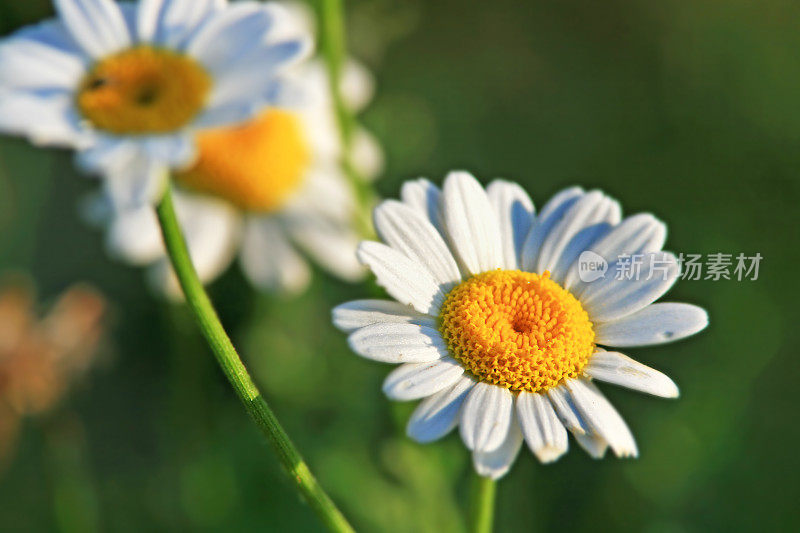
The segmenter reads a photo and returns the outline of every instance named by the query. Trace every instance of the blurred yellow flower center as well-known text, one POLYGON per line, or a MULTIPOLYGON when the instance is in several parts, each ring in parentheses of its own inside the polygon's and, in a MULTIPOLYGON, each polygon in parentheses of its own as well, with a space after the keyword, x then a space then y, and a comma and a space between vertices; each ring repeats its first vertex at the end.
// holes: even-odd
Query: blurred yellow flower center
POLYGON ((558 384, 566 378, 577 377, 594 351, 594 331, 587 313, 573 295, 549 278, 549 271, 541 275, 516 270, 512 271, 496 270, 477 275, 459 284, 447 295, 440 314, 440 330, 454 356, 479 380, 517 391, 541 392, 558 384))
POLYGON ((203 108, 212 84, 211 78, 204 68, 190 57, 167 50, 141 46, 117 53, 97 62, 81 81, 76 99, 78 108, 84 117, 96 128, 120 135, 168 133, 180 129, 189 123, 203 108))
POLYGON ((175 176, 179 182, 198 191, 218 196, 245 210, 267 212, 279 209, 298 188, 307 169, 310 157, 309 149, 299 119, 291 113, 280 110, 268 110, 253 120, 240 126, 208 130, 199 135, 199 159, 192 168, 175 176))

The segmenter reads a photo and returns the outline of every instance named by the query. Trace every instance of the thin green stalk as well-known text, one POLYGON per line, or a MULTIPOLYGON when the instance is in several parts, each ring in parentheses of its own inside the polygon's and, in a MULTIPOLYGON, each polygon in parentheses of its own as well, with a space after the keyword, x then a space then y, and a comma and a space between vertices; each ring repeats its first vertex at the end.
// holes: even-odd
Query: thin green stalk
POLYGON ((329 83, 336 110, 337 123, 344 146, 346 150, 351 147, 354 127, 354 119, 345 102, 341 89, 342 74, 346 60, 346 39, 343 0, 321 0, 322 40, 322 53, 326 63, 329 76, 329 83))
POLYGON ((361 208, 356 217, 356 224, 361 230, 364 237, 374 237, 374 232, 371 226, 371 211, 375 203, 375 194, 368 182, 359 172, 352 158, 353 139, 357 126, 357 122, 351 110, 347 105, 341 90, 343 71, 347 60, 346 49, 346 36, 343 0, 320 0, 322 54, 327 67, 330 90, 334 104, 337 126, 342 146, 341 168, 348 179, 361 208))
POLYGON ((474 482, 471 497, 471 526, 470 531, 474 533, 491 533, 493 528, 496 488, 496 483, 493 479, 481 476, 474 472, 474 482))
POLYGON ((167 251, 187 301, 204 336, 215 356, 217 361, 240 400, 276 453, 281 464, 298 490, 329 530, 337 532, 350 532, 354 531, 340 511, 321 487, 257 388, 224 329, 191 261, 186 244, 176 217, 170 190, 168 186, 157 208, 157 213, 167 251))

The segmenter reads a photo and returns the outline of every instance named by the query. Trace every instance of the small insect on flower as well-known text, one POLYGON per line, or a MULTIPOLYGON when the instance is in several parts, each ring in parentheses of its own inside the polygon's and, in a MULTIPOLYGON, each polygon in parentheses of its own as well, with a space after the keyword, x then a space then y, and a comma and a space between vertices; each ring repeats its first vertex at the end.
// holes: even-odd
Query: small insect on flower
POLYGON ((23 417, 40 415, 53 409, 69 390, 71 385, 83 376, 95 360, 104 331, 105 301, 96 291, 84 286, 75 286, 64 292, 42 320, 35 315, 32 289, 25 283, 5 280, 0 291, 0 462, 8 458, 13 450, 20 421, 23 417))
POLYGON ((197 152, 196 131, 239 123, 254 117, 266 104, 275 104, 284 92, 282 70, 302 57, 309 48, 309 37, 286 29, 284 11, 278 6, 253 2, 229 3, 225 0, 148 0, 118 4, 110 0, 54 0, 58 18, 22 29, 0 43, 0 131, 24 136, 37 144, 76 148, 78 165, 92 173, 103 174, 105 188, 118 205, 127 207, 157 201, 164 186, 167 170, 186 168, 196 162, 197 152))
POLYGON ((532 201, 519 185, 497 179, 485 189, 467 172, 452 172, 441 190, 426 180, 409 181, 402 187, 402 201, 386 200, 374 212, 375 227, 383 242, 363 242, 357 254, 395 301, 361 299, 334 308, 333 324, 349 334, 349 345, 359 356, 400 366, 385 379, 383 390, 392 399, 402 401, 423 399, 408 422, 407 435, 420 442, 436 441, 458 426, 463 442, 470 451, 478 474, 496 479, 508 472, 524 441, 542 463, 553 462, 568 450, 567 430, 592 457, 602 458, 609 446, 618 457, 637 456, 637 446, 626 424, 593 382, 602 381, 663 397, 677 397, 678 388, 667 376, 609 348, 652 345, 682 338, 702 330, 708 323, 706 311, 691 304, 655 303, 680 276, 675 255, 662 251, 667 227, 650 214, 638 214, 622 219, 619 203, 600 192, 573 187, 560 192, 535 215, 532 201), (604 259, 639 253, 646 265, 660 264, 660 274, 629 279, 608 275, 600 279, 582 279, 579 258, 586 250, 604 259))

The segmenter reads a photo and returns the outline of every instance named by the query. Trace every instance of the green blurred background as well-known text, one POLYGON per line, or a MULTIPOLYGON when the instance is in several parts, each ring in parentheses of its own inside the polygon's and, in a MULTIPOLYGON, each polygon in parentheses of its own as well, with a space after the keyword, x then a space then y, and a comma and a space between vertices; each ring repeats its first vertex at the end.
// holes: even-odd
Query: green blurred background
MULTIPOLYGON (((387 169, 377 186, 383 196, 396 196, 402 180, 423 175, 439 181, 450 168, 469 168, 484 182, 499 176, 522 182, 539 206, 559 188, 576 183, 604 189, 621 200, 626 212, 651 211, 669 223, 668 248, 678 252, 763 254, 758 281, 682 281, 667 297, 707 307, 712 325, 697 338, 664 347, 628 350, 631 355, 668 373, 681 386, 682 398, 671 402, 604 386, 637 437, 641 459, 592 461, 576 446, 556 464, 542 467, 525 451, 498 489, 497 531, 601 530, 662 532, 798 530, 798 369, 797 254, 800 192, 800 4, 792 0, 662 1, 366 1, 348 2, 350 50, 374 70, 379 87, 375 102, 362 118, 386 146, 387 169)), ((105 359, 53 414, 26 421, 13 462, 0 475, 0 529, 31 531, 257 530, 318 531, 319 524, 299 500, 224 381, 186 311, 146 292, 142 272, 107 259, 100 233, 81 222, 77 205, 96 184, 74 172, 68 153, 35 149, 17 138, 0 138, 0 270, 30 271, 45 303, 76 280, 91 282, 112 302, 111 341, 105 359)), ((388 367, 363 361, 347 351, 345 338, 329 325, 329 309, 337 303, 369 294, 372 288, 346 285, 318 272, 310 291, 293 301, 252 293, 235 268, 210 287, 223 319, 272 405, 323 482, 359 529, 370 531, 460 531, 466 526, 469 460, 455 434, 437 445, 418 446, 402 436, 411 405, 390 404, 379 392, 388 367)), ((48 0, 0 0, 0 34, 51 15, 48 0)))

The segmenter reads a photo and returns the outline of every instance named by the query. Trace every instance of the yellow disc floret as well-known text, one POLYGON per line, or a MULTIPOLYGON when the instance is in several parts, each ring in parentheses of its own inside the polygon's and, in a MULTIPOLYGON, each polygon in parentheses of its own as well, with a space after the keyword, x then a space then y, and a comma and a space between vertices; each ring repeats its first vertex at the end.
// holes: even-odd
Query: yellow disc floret
POLYGON ((85 119, 98 129, 121 135, 154 134, 173 132, 187 125, 203 108, 212 85, 211 78, 204 68, 190 57, 167 50, 144 46, 140 46, 120 52, 98 61, 81 81, 76 98, 78 108, 85 119))
POLYGON ((278 210, 298 188, 307 169, 310 157, 308 146, 298 118, 290 112, 279 110, 268 110, 252 121, 240 126, 205 131, 199 135, 198 142, 200 150, 198 162, 187 171, 177 174, 176 178, 183 184, 198 191, 218 196, 245 210, 264 212, 278 210))
POLYGON ((560 383, 563 379, 577 377, 594 351, 594 332, 587 313, 572 294, 550 279, 548 271, 541 275, 527 272, 496 270, 474 276, 461 283, 449 292, 442 307, 440 317, 440 330, 453 356, 459 361, 479 380, 517 391, 541 392, 560 383))

